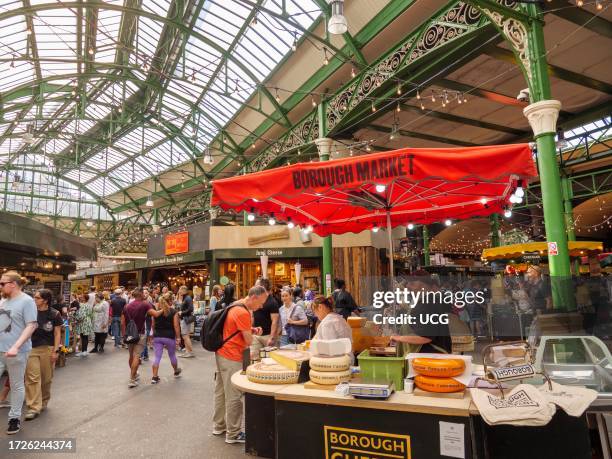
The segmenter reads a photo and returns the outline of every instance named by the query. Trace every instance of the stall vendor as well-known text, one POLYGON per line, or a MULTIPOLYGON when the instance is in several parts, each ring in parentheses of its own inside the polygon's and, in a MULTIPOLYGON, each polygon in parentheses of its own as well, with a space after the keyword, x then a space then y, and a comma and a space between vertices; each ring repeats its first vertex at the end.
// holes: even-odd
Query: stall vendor
MULTIPOLYGON (((399 335, 391 336, 391 341, 397 343, 400 348, 401 356, 411 352, 432 353, 452 353, 452 343, 448 324, 451 311, 450 305, 445 304, 437 299, 438 295, 422 295, 422 300, 412 308, 410 315, 415 318, 412 325, 401 325, 399 329, 399 335)), ((439 292, 439 287, 429 273, 423 270, 415 271, 405 287, 412 292, 439 292)))
POLYGON ((334 311, 333 299, 322 296, 317 296, 313 302, 313 310, 318 320, 318 325, 316 333, 313 339, 330 340, 334 339, 347 338, 352 341, 352 331, 346 320, 339 314, 334 311))

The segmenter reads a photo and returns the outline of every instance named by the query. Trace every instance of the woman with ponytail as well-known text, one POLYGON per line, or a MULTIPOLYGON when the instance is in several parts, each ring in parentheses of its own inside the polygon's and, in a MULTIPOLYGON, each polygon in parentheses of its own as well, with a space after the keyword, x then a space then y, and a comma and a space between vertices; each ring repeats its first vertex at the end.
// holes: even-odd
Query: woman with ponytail
POLYGON ((174 376, 178 377, 182 371, 178 366, 176 355, 176 347, 180 341, 180 333, 179 316, 174 308, 172 308, 172 294, 169 292, 161 295, 156 309, 151 309, 146 313, 152 317, 153 343, 155 358, 152 367, 152 377, 151 384, 155 384, 159 383, 160 379, 158 375, 159 366, 163 353, 163 349, 166 348, 172 366, 174 370, 174 376))

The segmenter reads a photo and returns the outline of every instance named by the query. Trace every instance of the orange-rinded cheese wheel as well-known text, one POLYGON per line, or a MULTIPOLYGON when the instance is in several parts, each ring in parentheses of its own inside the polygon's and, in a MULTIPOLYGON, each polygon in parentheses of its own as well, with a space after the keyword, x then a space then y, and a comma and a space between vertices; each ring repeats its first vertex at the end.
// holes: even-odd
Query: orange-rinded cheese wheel
POLYGON ((421 375, 433 377, 451 377, 461 375, 465 370, 465 361, 461 359, 446 359, 424 358, 416 358, 411 361, 415 372, 421 375))
POLYGON ((432 377, 421 375, 417 375, 414 380, 416 386, 421 389, 430 392, 445 393, 458 392, 464 390, 465 386, 451 378, 446 378, 432 377))

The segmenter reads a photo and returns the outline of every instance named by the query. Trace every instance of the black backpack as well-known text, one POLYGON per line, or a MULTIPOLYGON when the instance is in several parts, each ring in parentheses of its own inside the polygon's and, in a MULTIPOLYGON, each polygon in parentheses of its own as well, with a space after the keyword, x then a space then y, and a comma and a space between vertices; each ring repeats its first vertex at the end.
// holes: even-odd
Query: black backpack
POLYGON ((247 308, 241 303, 235 303, 224 308, 215 311, 211 313, 206 317, 202 326, 201 337, 201 341, 203 348, 211 352, 215 352, 222 348, 224 344, 240 332, 239 330, 230 335, 227 339, 223 340, 223 331, 225 322, 230 309, 236 306, 241 306, 247 308))
POLYGON ((124 315, 128 320, 125 330, 124 343, 127 344, 136 344, 140 341, 140 337, 137 326, 132 318, 128 316, 126 308, 124 311, 124 315))

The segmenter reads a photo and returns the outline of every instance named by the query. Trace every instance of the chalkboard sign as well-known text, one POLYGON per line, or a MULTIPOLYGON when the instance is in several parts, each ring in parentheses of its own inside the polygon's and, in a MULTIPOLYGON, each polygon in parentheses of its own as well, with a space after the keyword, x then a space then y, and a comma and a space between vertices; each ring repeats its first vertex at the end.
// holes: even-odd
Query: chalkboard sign
POLYGON ((53 297, 54 299, 58 297, 62 292, 62 282, 60 281, 46 281, 48 282, 44 282, 44 288, 52 291, 53 293, 53 297))
POLYGON ((71 281, 64 281, 62 284, 62 290, 63 304, 67 306, 70 304, 71 294, 71 289, 72 285, 71 281))

